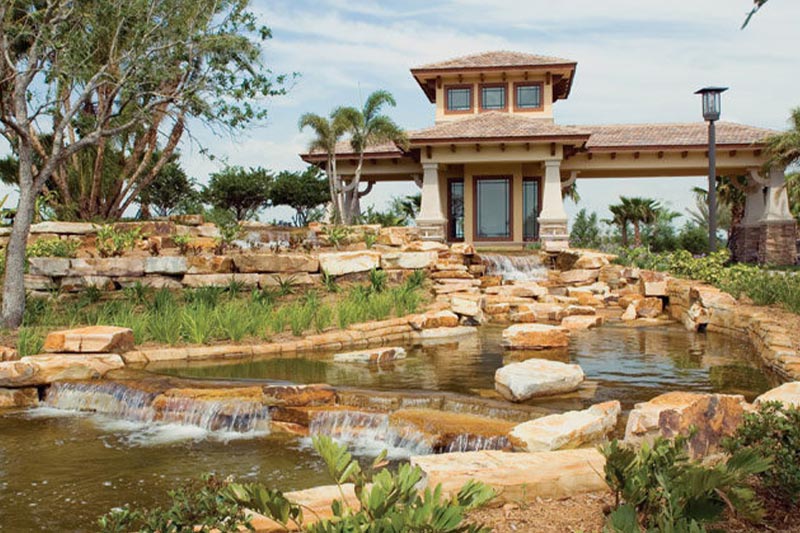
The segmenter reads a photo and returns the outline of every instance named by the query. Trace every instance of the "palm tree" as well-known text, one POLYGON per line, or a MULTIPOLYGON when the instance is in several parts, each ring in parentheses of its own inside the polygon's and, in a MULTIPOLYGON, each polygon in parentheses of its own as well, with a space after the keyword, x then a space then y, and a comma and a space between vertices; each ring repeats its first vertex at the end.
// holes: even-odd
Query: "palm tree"
POLYGON ((766 140, 766 154, 769 156, 768 165, 779 165, 783 167, 788 167, 800 160, 800 107, 792 109, 789 121, 790 127, 787 131, 769 136, 766 140))
POLYGON ((621 203, 614 205, 608 207, 614 216, 614 218, 607 222, 620 226, 622 237, 622 245, 627 247, 627 223, 629 222, 633 225, 634 233, 634 245, 638 247, 642 245, 641 232, 641 224, 649 225, 655 223, 662 208, 656 200, 637 197, 630 197, 620 196, 621 203))
POLYGON ((332 210, 332 223, 339 224, 342 220, 342 204, 339 193, 341 188, 336 168, 336 144, 345 132, 346 124, 341 116, 335 112, 328 118, 312 113, 304 113, 299 120, 299 127, 301 131, 307 127, 311 128, 315 135, 309 146, 309 151, 318 150, 326 152, 326 163, 325 172, 328 178, 332 210))
POLYGON ((407 146, 408 141, 405 132, 389 117, 380 113, 381 109, 384 105, 396 106, 396 102, 394 98, 387 90, 378 90, 369 95, 361 110, 351 107, 340 107, 332 115, 343 121, 346 126, 346 131, 350 133, 352 147, 358 155, 358 162, 353 179, 350 183, 341 187, 344 197, 343 214, 345 222, 349 224, 359 216, 359 188, 363 166, 364 153, 369 146, 390 141, 403 147, 407 146))
POLYGON ((613 215, 612 219, 603 220, 608 224, 620 226, 621 242, 623 247, 628 247, 628 216, 621 204, 609 205, 609 209, 613 215))

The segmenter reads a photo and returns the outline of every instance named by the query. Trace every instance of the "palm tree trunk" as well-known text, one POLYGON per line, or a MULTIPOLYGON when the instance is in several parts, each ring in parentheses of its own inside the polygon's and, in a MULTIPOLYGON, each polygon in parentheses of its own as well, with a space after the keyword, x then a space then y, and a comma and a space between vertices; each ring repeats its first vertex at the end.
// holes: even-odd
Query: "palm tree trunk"
POLYGON ((621 236, 622 246, 624 247, 628 247, 628 233, 627 222, 625 222, 620 226, 621 228, 621 236))
POLYGON ((638 247, 642 245, 640 228, 639 223, 638 221, 633 221, 634 235, 634 244, 637 248, 638 247))

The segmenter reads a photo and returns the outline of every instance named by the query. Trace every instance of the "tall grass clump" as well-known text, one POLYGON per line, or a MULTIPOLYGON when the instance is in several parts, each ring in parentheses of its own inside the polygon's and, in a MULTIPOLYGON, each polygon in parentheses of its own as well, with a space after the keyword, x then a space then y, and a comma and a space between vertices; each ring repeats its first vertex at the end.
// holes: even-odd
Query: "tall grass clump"
POLYGON ((204 344, 212 340, 216 332, 217 326, 216 316, 214 308, 208 305, 201 303, 189 304, 184 308, 181 314, 181 331, 184 339, 188 342, 198 344, 204 344))
POLYGON ((237 301, 231 301, 217 307, 214 311, 214 315, 216 320, 216 326, 224 339, 238 342, 254 332, 254 320, 246 305, 237 301))
POLYGON ((18 330, 17 345, 18 356, 23 357, 42 353, 44 342, 44 335, 35 328, 23 327, 18 330))

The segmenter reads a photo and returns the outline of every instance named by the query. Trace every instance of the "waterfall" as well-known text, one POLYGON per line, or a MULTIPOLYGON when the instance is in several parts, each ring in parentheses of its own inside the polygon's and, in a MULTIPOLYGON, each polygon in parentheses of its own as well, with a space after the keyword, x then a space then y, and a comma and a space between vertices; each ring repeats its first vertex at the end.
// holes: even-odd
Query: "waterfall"
POLYGON ((381 413, 371 413, 355 411, 324 411, 315 414, 309 426, 310 436, 326 435, 344 444, 357 455, 376 456, 384 449, 388 452, 388 457, 395 459, 406 458, 412 455, 424 455, 432 453, 433 449, 425 435, 409 427, 396 428, 390 422, 389 415, 381 413))
POLYGON ((507 281, 533 281, 547 278, 547 269, 542 264, 538 255, 533 254, 529 255, 513 255, 491 254, 480 254, 483 261, 487 268, 486 275, 500 276, 507 281))
POLYGON ((448 443, 441 451, 445 453, 490 450, 501 450, 510 447, 510 442, 506 436, 482 436, 463 434, 458 436, 448 443))
POLYGON ((160 443, 177 440, 206 438, 210 436, 226 440, 264 434, 269 431, 270 419, 268 408, 257 402, 231 398, 209 400, 163 395, 158 392, 149 392, 114 382, 88 383, 55 383, 49 388, 44 404, 46 408, 75 413, 92 413, 99 416, 96 422, 110 430, 130 432, 130 440, 143 444, 160 443))

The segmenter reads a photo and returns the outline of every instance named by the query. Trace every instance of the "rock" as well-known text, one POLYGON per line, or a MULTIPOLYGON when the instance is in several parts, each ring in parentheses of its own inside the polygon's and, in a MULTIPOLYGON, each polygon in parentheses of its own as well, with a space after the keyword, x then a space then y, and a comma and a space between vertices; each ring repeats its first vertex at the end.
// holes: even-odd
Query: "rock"
POLYGON ((289 273, 297 273, 302 272, 311 273, 319 271, 319 260, 312 256, 303 254, 262 254, 245 253, 234 256, 233 261, 238 272, 247 273, 268 273, 272 272, 289 273))
POLYGON ((30 388, 7 389, 0 389, 0 408, 26 408, 38 405, 38 390, 34 387, 28 387, 30 388))
POLYGON ((114 280, 123 288, 127 288, 135 285, 138 283, 145 287, 156 289, 160 289, 179 290, 183 288, 181 282, 177 279, 166 276, 154 275, 149 275, 148 276, 137 278, 121 277, 114 280))
POLYGON ((668 276, 661 272, 642 270, 640 273, 640 290, 645 297, 658 296, 667 296, 667 282, 668 276))
POLYGON ((353 252, 343 252, 323 253, 319 254, 320 269, 326 274, 333 276, 339 276, 352 273, 363 272, 367 272, 380 266, 381 255, 379 252, 367 251, 355 251, 353 252))
POLYGON ((455 313, 459 315, 474 317, 478 317, 483 315, 483 309, 485 304, 485 300, 483 296, 479 294, 455 294, 451 296, 451 310, 455 313))
POLYGON ((180 275, 185 274, 188 270, 188 263, 186 257, 180 256, 160 256, 156 257, 149 257, 145 259, 144 270, 146 274, 157 274, 180 275))
POLYGON ((509 312, 509 320, 513 323, 529 324, 538 322, 539 318, 535 312, 529 309, 520 308, 515 311, 509 312))
POLYGON ((203 215, 199 214, 185 214, 181 215, 170 215, 169 220, 177 224, 187 226, 199 226, 204 224, 205 220, 203 215))
POLYGON ((703 307, 699 302, 694 302, 685 313, 683 317, 683 322, 686 328, 692 331, 699 331, 706 327, 710 320, 710 314, 707 308, 703 307))
POLYGON ((560 274, 561 282, 565 284, 588 284, 598 280, 598 270, 580 269, 566 270, 560 274))
POLYGON ((84 235, 96 233, 98 228, 95 224, 91 223, 70 222, 52 221, 46 221, 31 225, 30 233, 36 234, 43 233, 47 234, 72 235, 84 235))
POLYGON ((389 246, 399 247, 404 245, 410 241, 409 234, 406 227, 386 227, 380 229, 377 240, 377 244, 389 246))
POLYGON ((0 362, 9 361, 14 361, 19 359, 17 350, 13 348, 5 346, 0 346, 0 362))
POLYGON ((670 392, 658 396, 647 402, 636 404, 629 416, 625 433, 625 441, 632 444, 639 445, 644 442, 651 442, 658 436, 672 438, 679 434, 688 435, 692 427, 698 430, 689 442, 689 449, 693 457, 700 457, 717 450, 722 439, 733 434, 742 421, 744 412, 745 402, 743 395, 734 395, 679 392, 670 392))
POLYGON ((406 351, 401 347, 383 347, 379 348, 342 353, 338 353, 333 356, 334 361, 348 363, 379 363, 389 362, 406 358, 406 351))
MULTIPOLYGON (((85 276, 72 276, 62 278, 60 282, 60 290, 66 292, 76 292, 81 291, 89 287, 94 287, 103 291, 111 291, 115 289, 114 283, 109 276, 95 276, 87 275, 85 276)), ((141 277, 136 277, 135 279, 141 280, 141 277)))
POLYGON ((663 301, 657 297, 647 297, 640 300, 636 301, 635 305, 637 317, 648 318, 655 318, 662 314, 663 310, 663 301))
POLYGON ((637 319, 636 304, 631 302, 621 316, 621 320, 626 321, 633 321, 637 319))
POLYGON ((233 259, 229 256, 209 255, 188 256, 188 267, 187 274, 209 274, 228 273, 233 272, 233 259))
POLYGON ((624 269, 623 265, 612 264, 608 264, 601 267, 598 276, 598 280, 607 284, 613 288, 617 288, 626 282, 622 274, 624 269))
POLYGON ((599 269, 609 264, 609 260, 605 254, 592 252, 585 252, 576 260, 572 268, 577 269, 599 269))
POLYGON ((520 312, 526 310, 534 312, 539 320, 545 320, 557 322, 560 322, 563 317, 567 315, 565 306, 553 303, 533 303, 518 307, 520 312))
POLYGON ((335 403, 336 399, 336 390, 327 384, 309 384, 307 385, 267 385, 263 387, 263 392, 267 399, 281 404, 287 406, 310 406, 331 405, 335 403))
POLYGON ((44 351, 49 352, 94 353, 116 353, 123 352, 133 349, 135 343, 132 329, 110 326, 89 326, 84 328, 56 331, 48 334, 44 343, 44 351))
POLYGON ((42 257, 32 257, 28 259, 29 267, 29 273, 37 276, 58 277, 62 277, 68 274, 70 267, 70 259, 66 258, 42 257))
MULTIPOLYGON (((290 273, 282 274, 275 273, 271 274, 260 274, 258 278, 258 284, 261 288, 276 287, 287 281, 293 285, 300 286, 313 285, 315 282, 312 274, 305 272, 299 272, 301 273, 288 274, 290 273)), ((240 276, 250 274, 237 274, 240 276)))
POLYGON ((542 359, 530 359, 522 362, 512 363, 498 369, 495 374, 495 388, 505 398, 511 401, 523 401, 530 398, 570 392, 577 390, 584 379, 584 374, 580 366, 542 359))
POLYGON ((469 256, 475 255, 475 250, 474 245, 470 243, 461 242, 451 244, 450 249, 451 253, 456 254, 462 255, 469 256))
POLYGON ((602 316, 575 315, 566 317, 561 321, 561 326, 569 330, 584 330, 601 326, 603 322, 602 316))
POLYGON ((240 283, 249 288, 257 287, 261 278, 261 274, 250 273, 244 274, 240 273, 224 274, 188 274, 184 275, 181 282, 183 286, 192 288, 213 286, 220 287, 226 287, 232 282, 240 283))
POLYGON ((425 440, 430 443, 436 449, 446 449, 457 441, 467 442, 479 439, 494 439, 496 443, 502 446, 506 441, 506 436, 514 423, 494 417, 487 417, 467 413, 443 411, 438 409, 418 408, 407 408, 394 411, 390 414, 390 421, 393 427, 400 429, 410 428, 425 436, 425 440))
POLYGON ((431 311, 417 316, 411 319, 409 322, 414 329, 417 330, 429 329, 443 327, 454 327, 458 326, 459 320, 458 316, 451 311, 445 310, 440 311, 431 311))
POLYGON ((55 381, 95 379, 102 377, 110 371, 124 367, 124 362, 118 354, 50 354, 24 357, 21 361, 0 362, 0 387, 24 387, 45 385, 55 381))
POLYGON ((555 259, 555 265, 557 270, 562 271, 567 271, 573 269, 575 264, 582 254, 580 250, 565 249, 558 252, 555 259))
POLYGON ((643 295, 636 293, 629 293, 631 294, 626 294, 619 296, 618 301, 619 306, 626 309, 629 305, 634 304, 639 301, 644 299, 643 295))
POLYGON ((532 420, 516 426, 510 431, 509 438, 514 446, 524 451, 534 452, 575 448, 596 443, 604 439, 616 426, 618 417, 621 412, 621 404, 617 401, 610 401, 595 405, 585 410, 579 411, 570 411, 560 414, 551 415, 532 420))
POLYGON ((791 407, 800 408, 800 382, 796 381, 794 382, 788 382, 781 385, 766 392, 755 399, 754 404, 757 405, 767 402, 780 402, 786 407, 791 407))
POLYGON ((144 276, 145 271, 145 258, 139 257, 112 257, 106 258, 70 259, 69 276, 102 276, 117 277, 121 276, 132 277, 144 276))
POLYGON ((511 453, 495 451, 464 452, 411 457, 411 466, 419 466, 424 472, 427 487, 431 488, 441 483, 444 494, 455 495, 466 482, 473 480, 487 484, 497 492, 496 503, 527 501, 533 503, 539 498, 562 498, 589 492, 599 492, 608 490, 603 477, 605 461, 601 453, 594 449, 581 449, 534 453, 511 453))
POLYGON ((382 268, 386 270, 391 269, 398 269, 415 270, 428 268, 438 260, 438 253, 434 251, 424 251, 422 252, 386 252, 382 254, 380 262, 382 268))
POLYGON ((530 298, 535 298, 547 295, 548 294, 548 290, 534 282, 526 282, 511 285, 492 286, 485 289, 485 294, 497 295, 509 297, 530 298))
POLYGON ((439 242, 431 241, 413 241, 404 246, 402 250, 405 251, 437 251, 435 252, 444 251, 448 251, 449 249, 447 245, 439 242))
POLYGON ((455 337, 460 337, 477 334, 479 328, 472 326, 460 325, 455 327, 444 327, 425 329, 416 333, 420 339, 424 340, 433 339, 437 339, 455 337))
POLYGON ((566 329, 561 327, 542 324, 517 324, 505 329, 502 334, 503 338, 503 345, 509 349, 544 349, 569 346, 568 333, 566 329))
POLYGON ((26 290, 48 291, 56 289, 57 285, 53 280, 53 279, 47 276, 43 276, 28 274, 24 274, 24 286, 26 290))
POLYGON ((587 316, 593 316, 597 314, 596 308, 592 306, 574 305, 568 305, 564 310, 564 316, 574 316, 578 315, 587 316))

